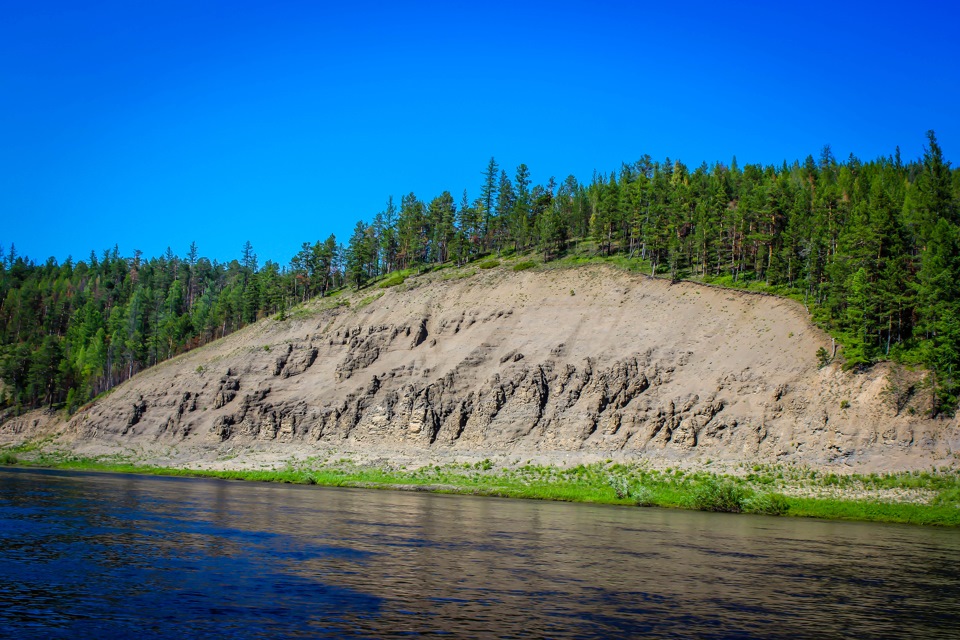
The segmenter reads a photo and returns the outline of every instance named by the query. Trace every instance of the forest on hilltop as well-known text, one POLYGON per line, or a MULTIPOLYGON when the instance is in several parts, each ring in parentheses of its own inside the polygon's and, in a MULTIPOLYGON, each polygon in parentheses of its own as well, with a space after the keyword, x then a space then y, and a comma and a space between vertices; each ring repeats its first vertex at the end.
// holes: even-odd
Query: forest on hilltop
POLYGON ((818 323, 840 339, 846 367, 860 367, 887 358, 929 367, 935 400, 930 414, 954 412, 960 390, 960 170, 950 168, 932 130, 922 158, 904 164, 899 153, 865 163, 853 156, 840 163, 826 146, 818 157, 779 166, 707 164, 691 169, 679 161, 653 161, 648 155, 583 184, 573 176, 532 186, 528 166, 521 164, 511 177, 491 157, 475 200, 464 191, 458 204, 448 190, 426 202, 410 192, 367 221, 359 221, 345 246, 334 237, 303 244, 287 265, 259 264, 251 243, 245 243, 239 258, 223 264, 200 256, 195 242, 186 256, 121 256, 115 248, 81 261, 49 259, 41 265, 0 247, 0 406, 16 411, 43 406, 64 407, 69 412, 149 366, 216 339, 268 315, 283 318, 292 306, 346 286, 363 287, 394 271, 423 271, 451 263, 462 265, 483 256, 535 253, 543 262, 566 258, 574 248, 617 258, 651 274, 737 286, 761 285, 770 292, 802 298, 818 323))

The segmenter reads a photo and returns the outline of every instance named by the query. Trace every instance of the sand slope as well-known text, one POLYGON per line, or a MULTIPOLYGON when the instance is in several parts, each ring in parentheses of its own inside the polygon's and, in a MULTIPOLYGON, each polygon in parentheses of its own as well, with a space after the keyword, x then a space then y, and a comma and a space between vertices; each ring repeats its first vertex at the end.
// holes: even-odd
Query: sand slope
POLYGON ((140 374, 62 424, 29 416, 0 425, 0 443, 24 440, 46 430, 60 434, 58 444, 89 452, 136 449, 144 456, 215 460, 226 452, 270 451, 298 456, 341 450, 385 457, 462 457, 508 454, 541 459, 616 458, 662 461, 762 461, 894 470, 957 463, 953 451, 960 449, 957 422, 922 418, 924 395, 917 392, 897 411, 890 389, 888 365, 858 374, 842 372, 836 364, 817 369, 817 348, 831 348, 830 339, 812 325, 803 306, 784 299, 643 277, 600 266, 547 271, 494 269, 458 279, 453 269, 425 275, 388 290, 368 289, 352 295, 349 307, 328 308, 334 300, 315 301, 286 321, 270 319, 140 374))

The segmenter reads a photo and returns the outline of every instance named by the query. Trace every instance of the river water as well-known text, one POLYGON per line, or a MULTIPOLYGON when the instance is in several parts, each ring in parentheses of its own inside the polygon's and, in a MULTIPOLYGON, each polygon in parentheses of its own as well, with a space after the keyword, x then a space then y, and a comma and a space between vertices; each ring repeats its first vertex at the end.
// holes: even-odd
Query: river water
POLYGON ((792 637, 960 637, 960 531, 941 529, 397 492, 0 468, 0 637, 419 637, 792 637))

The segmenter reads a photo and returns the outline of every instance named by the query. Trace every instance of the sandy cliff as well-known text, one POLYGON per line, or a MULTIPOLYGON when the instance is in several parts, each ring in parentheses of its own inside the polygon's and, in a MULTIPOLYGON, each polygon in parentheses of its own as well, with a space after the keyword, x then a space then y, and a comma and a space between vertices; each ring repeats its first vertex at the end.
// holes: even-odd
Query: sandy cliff
POLYGON ((908 387, 911 380, 890 382, 891 368, 882 365, 862 374, 842 372, 836 364, 818 369, 816 351, 831 340, 811 324, 803 307, 791 301, 685 283, 671 284, 601 266, 551 271, 493 269, 458 279, 451 270, 426 275, 385 291, 372 289, 353 294, 349 308, 318 300, 286 321, 266 320, 233 335, 144 372, 63 423, 27 415, 0 425, 0 444, 27 439, 46 431, 59 434, 56 445, 86 452, 137 450, 148 456, 174 455, 213 459, 226 453, 263 449, 297 452, 363 451, 382 456, 480 456, 503 453, 550 459, 573 456, 640 459, 793 462, 812 465, 852 465, 864 469, 903 469, 955 463, 960 440, 956 421, 922 419, 923 394, 901 395, 899 411, 891 386, 908 387))

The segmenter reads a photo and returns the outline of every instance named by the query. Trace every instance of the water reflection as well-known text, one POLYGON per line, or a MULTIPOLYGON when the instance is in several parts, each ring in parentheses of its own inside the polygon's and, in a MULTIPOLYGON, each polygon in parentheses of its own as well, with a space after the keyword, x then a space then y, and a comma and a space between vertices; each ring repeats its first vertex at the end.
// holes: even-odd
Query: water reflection
POLYGON ((13 635, 70 636, 183 635, 377 637, 428 635, 527 637, 695 636, 706 637, 939 636, 960 629, 960 535, 952 530, 519 501, 422 494, 22 470, 0 471, 0 628, 13 635))

